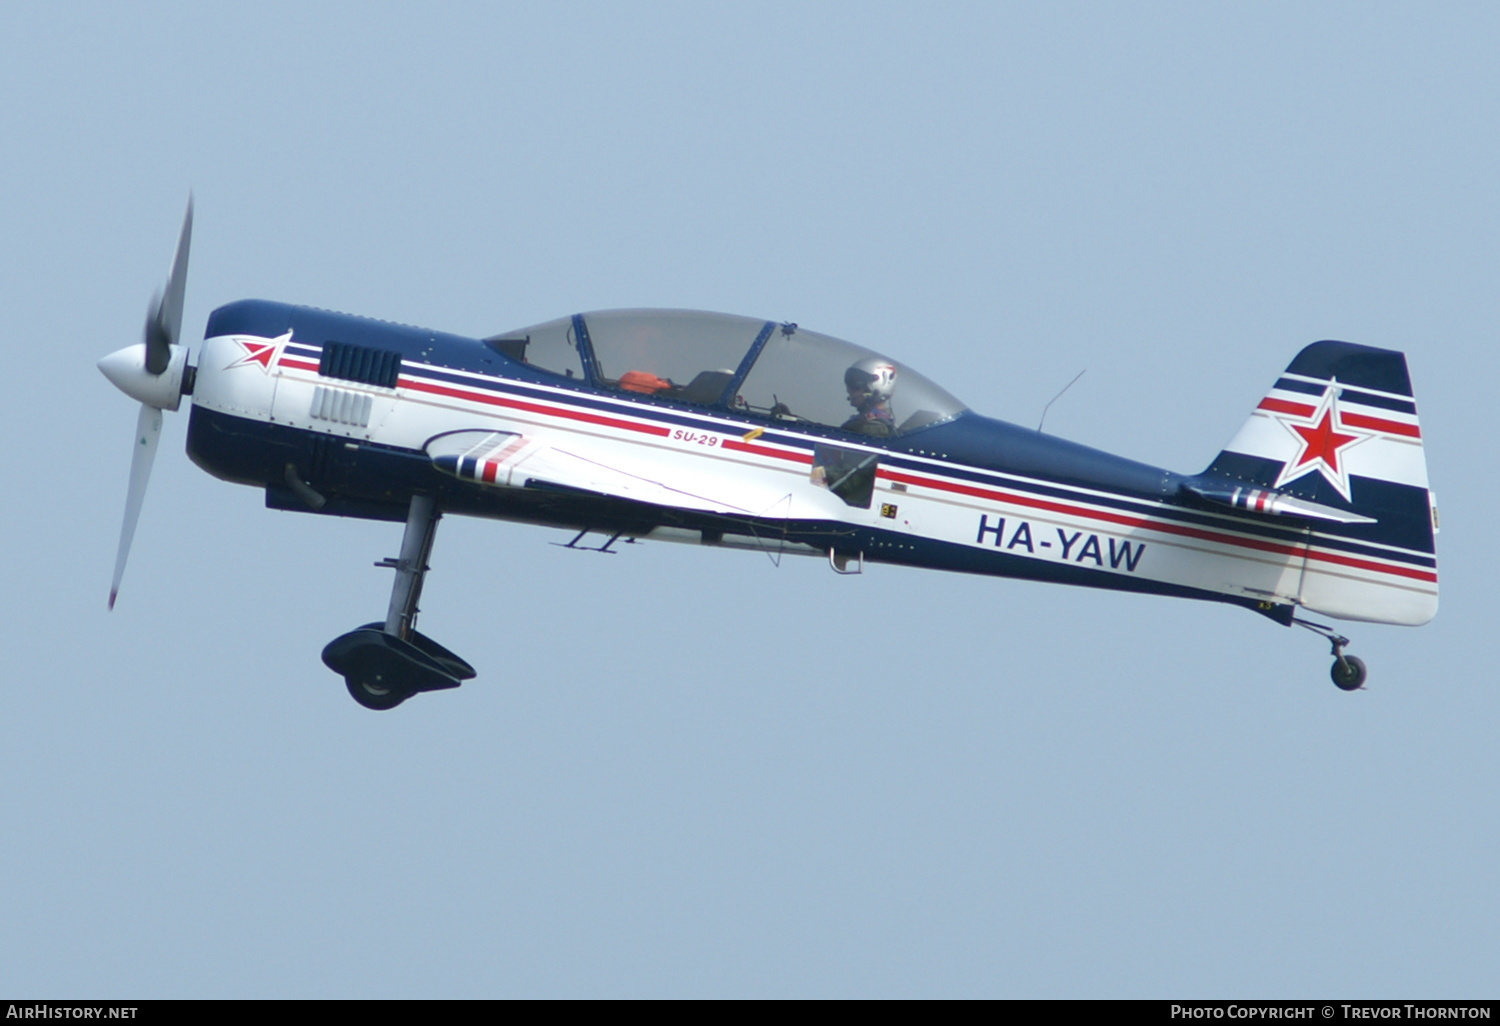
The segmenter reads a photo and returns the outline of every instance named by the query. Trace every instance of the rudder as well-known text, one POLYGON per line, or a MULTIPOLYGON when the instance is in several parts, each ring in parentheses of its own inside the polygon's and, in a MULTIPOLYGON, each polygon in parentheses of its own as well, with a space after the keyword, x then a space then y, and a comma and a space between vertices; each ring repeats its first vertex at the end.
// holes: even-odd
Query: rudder
POLYGON ((1421 431, 1404 353, 1338 341, 1319 341, 1302 350, 1198 481, 1237 488, 1258 496, 1288 496, 1331 512, 1342 511, 1358 522, 1337 523, 1328 518, 1309 519, 1309 545, 1300 594, 1303 606, 1332 616, 1408 624, 1425 623, 1436 611, 1435 511, 1428 485, 1421 431))

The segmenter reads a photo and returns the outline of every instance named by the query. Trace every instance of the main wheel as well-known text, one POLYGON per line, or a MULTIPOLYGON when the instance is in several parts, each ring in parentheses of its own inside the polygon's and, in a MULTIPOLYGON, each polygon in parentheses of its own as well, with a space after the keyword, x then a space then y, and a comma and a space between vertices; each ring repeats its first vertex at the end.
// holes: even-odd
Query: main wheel
POLYGON ((1330 673, 1332 679, 1336 686, 1343 690, 1348 691, 1356 690, 1362 687, 1367 677, 1367 670, 1363 661, 1355 656, 1345 656, 1333 663, 1330 673))
POLYGON ((357 703, 369 709, 382 711, 394 708, 412 696, 415 692, 398 690, 384 685, 377 680, 358 679, 351 676, 345 678, 347 690, 357 703))

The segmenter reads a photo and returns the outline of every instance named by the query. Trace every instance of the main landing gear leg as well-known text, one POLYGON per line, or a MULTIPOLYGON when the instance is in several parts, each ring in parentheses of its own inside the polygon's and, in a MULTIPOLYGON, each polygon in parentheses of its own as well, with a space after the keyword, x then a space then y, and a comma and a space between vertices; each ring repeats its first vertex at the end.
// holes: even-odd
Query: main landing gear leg
POLYGON ((411 500, 399 558, 388 558, 375 565, 396 569, 396 575, 384 628, 384 633, 405 639, 414 626, 419 611, 417 607, 435 536, 436 526, 442 515, 431 496, 415 495, 411 500))
POLYGON ((321 655, 327 666, 344 677, 350 694, 360 705, 377 710, 392 709, 418 692, 453 688, 476 675, 474 669, 465 661, 415 630, 420 596, 440 514, 431 496, 415 495, 411 500, 399 557, 375 564, 397 570, 385 623, 369 623, 330 642, 321 655))
POLYGON ((1364 662, 1358 657, 1344 654, 1344 648, 1351 642, 1348 638, 1338 634, 1327 626, 1313 623, 1294 617, 1292 622, 1322 636, 1330 642, 1334 659, 1330 672, 1331 678, 1337 687, 1346 691, 1361 690, 1367 678, 1367 670, 1364 662))

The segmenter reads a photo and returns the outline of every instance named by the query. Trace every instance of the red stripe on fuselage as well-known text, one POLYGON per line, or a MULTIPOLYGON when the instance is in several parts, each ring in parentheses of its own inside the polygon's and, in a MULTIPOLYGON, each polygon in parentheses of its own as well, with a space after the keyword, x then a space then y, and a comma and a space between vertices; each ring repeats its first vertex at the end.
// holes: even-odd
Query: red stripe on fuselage
POLYGON ((812 456, 804 452, 790 452, 754 444, 737 439, 726 439, 721 443, 720 448, 736 451, 743 452, 806 464, 812 464, 812 456))
MULTIPOLYGON (((1041 498, 908 474, 883 468, 878 473, 883 479, 1130 527, 1140 528, 1287 556, 1304 554, 1303 547, 1240 537, 1209 530, 1127 514, 1097 510, 1041 498)), ((423 392, 665 437, 671 433, 668 427, 634 422, 573 409, 553 407, 486 392, 478 392, 402 376, 400 386, 423 392)), ((1427 570, 1386 564, 1329 552, 1304 551, 1306 558, 1435 583, 1437 574, 1427 570)), ((811 454, 772 448, 735 439, 725 439, 720 448, 811 465, 811 454)), ((1316 408, 1268 397, 1259 406, 1264 409, 1310 416, 1316 408)), ((1377 422, 1382 430, 1402 429, 1416 435, 1416 427, 1353 414, 1362 421, 1377 422)), ((319 364, 283 355, 280 365, 317 372, 319 364)), ((1368 423, 1359 425, 1346 414, 1341 418, 1352 426, 1375 426, 1368 423)))
POLYGON ((628 430, 665 438, 670 432, 668 428, 657 425, 640 423, 564 407, 556 407, 526 401, 494 393, 474 391, 403 376, 399 379, 401 387, 423 392, 524 411, 628 430))
MULTIPOLYGON (((402 375, 399 380, 400 387, 422 392, 508 408, 623 429, 660 437, 669 435, 670 429, 657 425, 640 423, 565 407, 548 406, 494 393, 460 388, 402 375)), ((302 370, 319 371, 318 363, 283 356, 280 365, 302 370)))
POLYGON ((1428 570, 1386 564, 1334 553, 1309 551, 1305 547, 1230 535, 1215 531, 1133 515, 1099 510, 1032 496, 994 490, 973 485, 922 477, 883 469, 880 476, 909 485, 917 485, 954 493, 1100 521, 1126 527, 1139 528, 1287 556, 1303 555, 1307 558, 1435 583, 1438 575, 1428 570))

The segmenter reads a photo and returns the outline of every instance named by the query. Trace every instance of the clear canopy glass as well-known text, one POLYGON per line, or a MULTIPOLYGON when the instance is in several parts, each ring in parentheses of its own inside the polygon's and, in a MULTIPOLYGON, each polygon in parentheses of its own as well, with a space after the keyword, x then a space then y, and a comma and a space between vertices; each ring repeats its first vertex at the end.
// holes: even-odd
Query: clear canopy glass
POLYGON ((846 385, 846 373, 852 369, 885 362, 894 368, 894 384, 887 403, 892 429, 889 433, 899 435, 951 418, 964 410, 963 404, 925 377, 898 362, 847 341, 790 326, 778 327, 768 340, 736 395, 737 407, 779 420, 800 421, 864 432, 859 422, 860 407, 846 385))
POLYGON ((744 317, 676 310, 616 310, 582 315, 592 346, 601 387, 707 405, 718 404, 766 322, 744 317))
POLYGON ((785 324, 717 313, 650 309, 593 312, 495 336, 486 343, 514 359, 568 378, 586 378, 594 387, 733 411, 776 422, 813 424, 872 434, 899 435, 957 416, 965 407, 956 398, 914 370, 856 344, 785 324), (877 395, 858 391, 850 382, 865 378, 869 368, 883 366, 877 395))
POLYGON ((523 363, 572 379, 585 378, 583 363, 579 352, 572 317, 564 317, 535 326, 486 338, 486 344, 504 355, 523 363))

